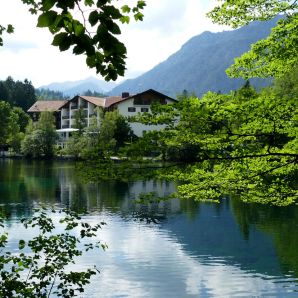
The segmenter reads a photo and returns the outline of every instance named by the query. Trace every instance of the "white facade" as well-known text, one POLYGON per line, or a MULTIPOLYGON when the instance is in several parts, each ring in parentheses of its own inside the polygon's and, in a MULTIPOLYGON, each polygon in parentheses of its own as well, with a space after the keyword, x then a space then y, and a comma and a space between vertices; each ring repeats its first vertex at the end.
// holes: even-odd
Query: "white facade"
MULTIPOLYGON (((139 105, 134 103, 134 97, 129 99, 121 102, 117 104, 117 108, 120 114, 126 117, 135 116, 141 113, 141 114, 145 112, 151 112, 150 104, 146 105, 139 105)), ((144 132, 155 130, 160 130, 166 126, 164 125, 147 125, 140 123, 135 122, 131 122, 130 124, 131 128, 136 136, 140 137, 142 136, 144 132)), ((172 100, 166 99, 166 104, 174 103, 174 101, 172 100)))
POLYGON ((91 125, 90 124, 90 119, 95 116, 98 116, 95 111, 96 105, 80 97, 79 97, 74 101, 72 101, 67 105, 61 109, 61 129, 74 128, 75 126, 75 113, 81 108, 85 117, 86 125, 87 126, 91 125))

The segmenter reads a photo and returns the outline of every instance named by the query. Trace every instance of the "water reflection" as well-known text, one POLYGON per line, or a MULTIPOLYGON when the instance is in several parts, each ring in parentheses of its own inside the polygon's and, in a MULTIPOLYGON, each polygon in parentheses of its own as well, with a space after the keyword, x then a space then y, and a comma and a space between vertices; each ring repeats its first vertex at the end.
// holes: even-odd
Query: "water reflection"
POLYGON ((298 287, 295 279, 298 275, 297 231, 298 221, 298 207, 281 208, 256 205, 247 205, 235 200, 225 200, 220 204, 210 204, 173 200, 147 205, 135 204, 135 198, 142 192, 154 191, 159 196, 167 195, 175 189, 174 184, 157 181, 117 182, 113 181, 90 184, 82 183, 72 163, 55 163, 0 160, 0 204, 10 216, 10 232, 15 236, 19 234, 18 218, 22 216, 30 216, 32 206, 41 203, 69 206, 77 210, 87 210, 93 212, 87 219, 91 221, 104 220, 109 224, 102 231, 100 238, 109 244, 108 252, 97 254, 92 253, 76 266, 84 267, 96 263, 102 270, 101 276, 93 283, 85 297, 184 297, 188 296, 203 297, 257 296, 294 297, 298 287), (158 220, 146 223, 149 217, 158 220))

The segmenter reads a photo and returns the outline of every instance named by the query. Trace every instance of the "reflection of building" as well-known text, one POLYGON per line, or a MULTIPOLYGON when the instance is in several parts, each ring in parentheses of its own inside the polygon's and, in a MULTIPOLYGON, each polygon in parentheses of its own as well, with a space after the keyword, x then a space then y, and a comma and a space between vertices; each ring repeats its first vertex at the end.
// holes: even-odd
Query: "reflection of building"
MULTIPOLYGON (((75 116, 78 110, 81 110, 82 115, 85 120, 85 125, 89 127, 91 118, 95 117, 99 120, 99 112, 97 108, 101 108, 106 111, 109 111, 117 109, 122 116, 134 116, 139 113, 150 112, 150 108, 153 103, 166 104, 174 103, 176 100, 156 91, 152 89, 148 90, 134 95, 124 92, 122 96, 104 97, 76 96, 68 101, 38 101, 27 111, 33 115, 33 119, 37 119, 38 113, 45 111, 50 111, 55 113, 57 130, 62 140, 66 140, 70 136, 71 132, 76 131, 75 124, 75 116)), ((157 130, 164 126, 158 125, 146 125, 139 123, 131 123, 131 127, 135 135, 142 136, 143 132, 151 130, 157 130)))
POLYGON ((58 201, 65 205, 75 209, 79 207, 89 211, 96 210, 108 210, 114 212, 131 215, 134 212, 148 213, 152 212, 162 214, 175 213, 180 211, 180 201, 174 199, 148 204, 137 204, 136 201, 139 197, 139 195, 152 192, 157 197, 164 197, 176 191, 175 184, 171 182, 150 180, 146 181, 124 182, 109 181, 87 184, 83 184, 78 181, 76 176, 64 169, 63 169, 58 174, 59 188, 57 200, 58 201))

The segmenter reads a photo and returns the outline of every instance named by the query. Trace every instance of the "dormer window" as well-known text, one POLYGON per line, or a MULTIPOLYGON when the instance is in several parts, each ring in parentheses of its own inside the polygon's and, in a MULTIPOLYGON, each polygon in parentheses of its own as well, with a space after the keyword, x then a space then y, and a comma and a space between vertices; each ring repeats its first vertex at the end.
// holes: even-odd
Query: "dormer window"
POLYGON ((149 108, 141 108, 141 112, 149 112, 149 108))

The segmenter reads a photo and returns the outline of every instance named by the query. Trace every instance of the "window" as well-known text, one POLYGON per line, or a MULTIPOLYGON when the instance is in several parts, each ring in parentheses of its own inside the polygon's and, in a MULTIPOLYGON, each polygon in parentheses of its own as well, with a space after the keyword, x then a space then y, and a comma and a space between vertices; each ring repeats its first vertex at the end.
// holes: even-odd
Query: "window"
POLYGON ((149 110, 149 108, 141 108, 141 112, 148 112, 149 110))
POLYGON ((136 108, 134 107, 128 107, 128 112, 135 112, 136 110, 136 108))

